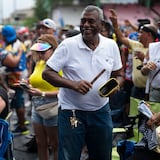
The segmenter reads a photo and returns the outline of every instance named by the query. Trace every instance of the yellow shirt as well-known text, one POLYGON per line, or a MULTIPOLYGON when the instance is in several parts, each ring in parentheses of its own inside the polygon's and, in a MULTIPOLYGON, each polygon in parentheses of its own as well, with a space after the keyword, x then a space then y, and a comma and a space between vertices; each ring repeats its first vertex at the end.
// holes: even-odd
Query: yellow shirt
POLYGON ((30 84, 35 88, 37 88, 41 90, 42 91, 57 91, 58 89, 59 88, 55 87, 46 81, 42 78, 42 73, 45 68, 46 64, 44 60, 43 62, 42 60, 38 62, 37 62, 33 72, 30 77, 29 80, 30 80, 30 84))
POLYGON ((12 53, 14 55, 17 51, 18 53, 19 48, 23 49, 24 52, 26 52, 26 47, 25 46, 21 41, 17 40, 16 41, 13 45, 9 45, 5 47, 5 51, 6 50, 12 53))
POLYGON ((141 70, 139 70, 138 71, 137 66, 142 65, 143 62, 136 58, 134 55, 136 51, 139 51, 145 54, 146 56, 148 49, 149 48, 145 48, 142 43, 138 42, 139 41, 134 41, 129 39, 129 43, 131 47, 132 51, 131 53, 133 54, 133 63, 132 78, 133 82, 135 86, 141 88, 145 88, 146 86, 146 84, 147 76, 142 75, 141 70))

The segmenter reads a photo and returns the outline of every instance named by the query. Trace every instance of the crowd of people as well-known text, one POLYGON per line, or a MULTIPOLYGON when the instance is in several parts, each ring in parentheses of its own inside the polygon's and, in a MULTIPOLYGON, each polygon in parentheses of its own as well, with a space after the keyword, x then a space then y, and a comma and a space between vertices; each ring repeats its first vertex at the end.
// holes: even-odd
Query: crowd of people
MULTIPOLYGON (((160 102, 160 89, 159 85, 160 75, 160 58, 159 53, 160 47, 158 31, 159 31, 158 24, 154 24, 149 21, 141 21, 139 25, 132 24, 127 18, 122 27, 119 23, 117 14, 115 10, 111 9, 107 19, 104 15, 103 10, 96 6, 88 5, 82 12, 79 26, 67 25, 65 27, 58 29, 53 19, 47 18, 37 23, 36 28, 20 33, 13 25, 4 25, 0 27, 0 68, 4 67, 0 76, 0 84, 2 88, 2 92, 6 92, 10 98, 10 102, 5 97, 0 95, 0 109, 1 118, 5 119, 9 110, 15 110, 17 117, 17 124, 13 134, 25 135, 30 133, 27 127, 28 121, 25 116, 25 104, 26 98, 23 94, 27 95, 27 100, 31 101, 31 120, 36 138, 39 160, 48 160, 50 150, 53 154, 53 160, 79 160, 84 149, 87 148, 88 160, 111 160, 112 152, 112 130, 114 126, 114 122, 111 115, 113 96, 120 96, 116 93, 122 93, 125 95, 123 100, 124 110, 123 124, 129 124, 128 114, 129 116, 130 98, 131 96, 145 101, 160 102), (58 114, 48 119, 41 116, 35 109, 42 105, 50 102, 58 102, 58 114), (107 82, 111 78, 117 79, 118 87, 108 96, 103 97, 99 95, 99 88, 107 82), (98 78, 94 78, 103 70, 105 71, 98 78), (26 88, 21 86, 22 81, 27 87, 26 88)), ((141 155, 137 152, 129 159, 138 160, 144 159, 146 160, 159 159, 160 154, 150 150, 149 155, 145 154, 141 155)), ((160 124, 160 113, 155 113, 149 121, 149 128, 160 124)), ((121 98, 115 103, 120 104, 121 98)), ((148 152, 148 147, 142 151, 148 152)))

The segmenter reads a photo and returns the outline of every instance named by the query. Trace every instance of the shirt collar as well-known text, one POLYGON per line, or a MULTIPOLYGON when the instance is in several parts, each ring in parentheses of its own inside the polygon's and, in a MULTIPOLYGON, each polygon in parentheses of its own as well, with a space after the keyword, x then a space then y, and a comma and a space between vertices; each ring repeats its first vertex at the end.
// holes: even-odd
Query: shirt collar
MULTIPOLYGON (((85 44, 82 38, 82 34, 79 34, 77 37, 77 39, 79 43, 78 44, 79 48, 84 48, 88 49, 87 45, 85 44)), ((104 48, 103 43, 102 44, 103 40, 102 42, 103 37, 100 33, 99 36, 99 41, 100 39, 99 44, 97 47, 100 48, 104 48)))

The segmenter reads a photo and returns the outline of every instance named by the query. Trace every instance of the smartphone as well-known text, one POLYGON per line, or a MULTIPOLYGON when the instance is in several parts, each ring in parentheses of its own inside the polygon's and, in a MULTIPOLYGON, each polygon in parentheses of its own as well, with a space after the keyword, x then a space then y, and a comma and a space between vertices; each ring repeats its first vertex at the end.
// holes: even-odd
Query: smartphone
POLYGON ((20 81, 20 86, 25 89, 30 89, 30 87, 27 83, 21 82, 20 81))

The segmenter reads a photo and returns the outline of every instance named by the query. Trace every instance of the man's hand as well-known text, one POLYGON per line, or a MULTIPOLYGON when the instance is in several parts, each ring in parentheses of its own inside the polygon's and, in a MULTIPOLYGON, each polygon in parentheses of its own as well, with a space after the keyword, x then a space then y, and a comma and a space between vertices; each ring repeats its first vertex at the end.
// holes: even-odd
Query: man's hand
POLYGON ((160 112, 156 113, 152 116, 152 118, 148 120, 147 125, 151 128, 153 128, 154 125, 159 126, 160 124, 160 112))
POLYGON ((148 62, 146 65, 146 66, 148 69, 154 71, 152 70, 156 70, 157 66, 154 62, 148 62))
POLYGON ((135 54, 136 59, 138 59, 142 61, 142 63, 145 57, 144 53, 140 51, 136 51, 135 54))
POLYGON ((114 28, 118 28, 118 24, 117 15, 116 11, 112 9, 109 10, 111 14, 109 17, 111 21, 114 28))
POLYGON ((157 66, 154 62, 147 62, 141 69, 142 74, 144 75, 148 75, 149 72, 152 71, 156 70, 157 66))
POLYGON ((130 27, 131 26, 131 22, 127 19, 124 20, 125 26, 130 27))
POLYGON ((92 84, 89 82, 82 80, 81 81, 75 82, 74 82, 73 86, 74 84, 74 90, 84 95, 92 88, 92 84))

